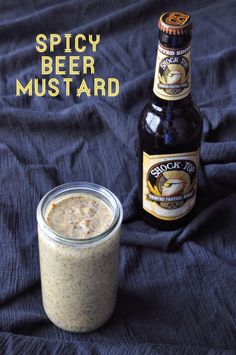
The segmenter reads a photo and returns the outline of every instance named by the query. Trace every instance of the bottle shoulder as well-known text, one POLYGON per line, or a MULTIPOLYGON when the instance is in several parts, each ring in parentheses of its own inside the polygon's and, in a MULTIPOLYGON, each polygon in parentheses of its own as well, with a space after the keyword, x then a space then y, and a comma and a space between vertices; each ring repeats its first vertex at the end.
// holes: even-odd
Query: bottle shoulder
POLYGON ((154 98, 147 104, 142 113, 139 123, 139 132, 141 141, 147 146, 152 147, 155 145, 156 148, 164 150, 173 150, 173 147, 178 150, 186 151, 200 145, 200 141, 202 128, 202 120, 200 112, 190 96, 189 96, 181 100, 170 101, 154 98))
POLYGON ((190 95, 182 99, 178 100, 165 100, 154 97, 150 100, 143 110, 143 115, 149 112, 156 116, 160 117, 160 119, 167 120, 181 119, 183 120, 188 119, 189 115, 193 114, 198 117, 199 120, 201 120, 201 115, 197 106, 190 95))

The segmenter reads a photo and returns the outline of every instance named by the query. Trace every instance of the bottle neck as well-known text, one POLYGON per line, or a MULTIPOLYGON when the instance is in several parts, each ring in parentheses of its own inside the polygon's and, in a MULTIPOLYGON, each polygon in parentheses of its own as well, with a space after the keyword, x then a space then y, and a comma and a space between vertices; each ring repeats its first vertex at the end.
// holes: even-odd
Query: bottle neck
POLYGON ((184 98, 190 94, 191 86, 191 73, 190 50, 190 41, 184 46, 180 48, 170 48, 164 45, 159 41, 157 56, 153 90, 154 95, 162 99, 170 101, 174 101, 179 100, 184 98))

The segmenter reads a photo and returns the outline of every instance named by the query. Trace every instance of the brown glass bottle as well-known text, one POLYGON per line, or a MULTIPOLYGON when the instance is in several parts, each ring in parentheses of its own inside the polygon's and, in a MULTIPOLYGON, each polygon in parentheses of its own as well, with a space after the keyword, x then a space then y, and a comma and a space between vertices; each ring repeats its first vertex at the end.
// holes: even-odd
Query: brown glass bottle
POLYGON ((176 229, 184 225, 191 219, 196 197, 198 163, 202 126, 201 116, 197 107, 193 102, 190 91, 190 60, 191 20, 189 14, 177 12, 169 12, 162 15, 159 21, 159 41, 156 70, 152 97, 149 103, 143 110, 139 123, 139 195, 141 216, 147 223, 161 230, 171 230, 176 229))

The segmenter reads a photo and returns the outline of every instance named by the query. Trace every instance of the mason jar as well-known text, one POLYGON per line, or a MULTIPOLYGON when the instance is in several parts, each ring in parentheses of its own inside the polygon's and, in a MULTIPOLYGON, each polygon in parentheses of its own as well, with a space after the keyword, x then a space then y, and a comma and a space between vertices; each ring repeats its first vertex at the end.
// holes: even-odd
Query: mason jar
POLYGON ((118 268, 120 239, 123 214, 122 206, 118 199, 111 191, 99 185, 86 182, 75 182, 61 185, 51 190, 43 197, 38 206, 37 211, 39 251, 42 295, 44 309, 49 319, 57 326, 67 331, 84 332, 95 330, 104 324, 110 317, 115 307, 118 281, 118 268), (89 195, 105 202, 112 212, 113 218, 112 224, 103 233, 84 239, 72 238, 58 233, 49 226, 46 221, 47 211, 50 205, 70 196, 76 196, 76 194, 89 195))

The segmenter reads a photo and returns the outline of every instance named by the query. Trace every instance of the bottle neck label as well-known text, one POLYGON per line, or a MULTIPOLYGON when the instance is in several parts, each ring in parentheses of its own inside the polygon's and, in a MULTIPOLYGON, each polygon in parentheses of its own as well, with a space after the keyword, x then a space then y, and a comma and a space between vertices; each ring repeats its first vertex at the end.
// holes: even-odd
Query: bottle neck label
POLYGON ((168 100, 178 100, 183 98, 189 95, 191 86, 191 79, 190 56, 190 46, 179 49, 168 48, 164 47, 159 41, 159 44, 157 54, 156 68, 154 82, 153 91, 155 95, 163 99, 168 100))

